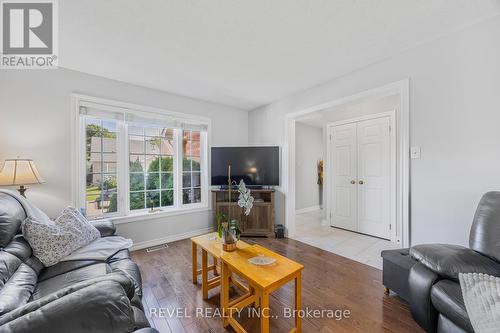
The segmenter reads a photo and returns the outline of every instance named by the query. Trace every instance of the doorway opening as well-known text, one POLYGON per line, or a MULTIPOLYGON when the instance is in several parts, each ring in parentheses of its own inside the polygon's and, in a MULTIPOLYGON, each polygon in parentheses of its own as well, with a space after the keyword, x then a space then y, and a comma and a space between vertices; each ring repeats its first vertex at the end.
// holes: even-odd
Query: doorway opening
POLYGON ((287 169, 286 226, 289 237, 370 265, 381 269, 380 251, 409 246, 409 163, 407 154, 409 147, 408 139, 409 131, 408 81, 406 80, 338 100, 290 115, 287 120, 287 169))

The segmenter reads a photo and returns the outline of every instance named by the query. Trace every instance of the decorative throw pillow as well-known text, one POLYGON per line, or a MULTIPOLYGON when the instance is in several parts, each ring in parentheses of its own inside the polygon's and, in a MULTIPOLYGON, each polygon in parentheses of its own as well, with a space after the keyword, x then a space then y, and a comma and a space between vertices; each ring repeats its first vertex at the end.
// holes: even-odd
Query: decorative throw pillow
POLYGON ((33 254, 46 266, 51 266, 57 263, 63 258, 67 256, 76 250, 90 243, 100 237, 100 233, 79 211, 72 207, 67 207, 61 212, 60 216, 53 221, 49 219, 40 220, 30 216, 23 221, 22 228, 23 235, 29 243, 33 250, 33 254))

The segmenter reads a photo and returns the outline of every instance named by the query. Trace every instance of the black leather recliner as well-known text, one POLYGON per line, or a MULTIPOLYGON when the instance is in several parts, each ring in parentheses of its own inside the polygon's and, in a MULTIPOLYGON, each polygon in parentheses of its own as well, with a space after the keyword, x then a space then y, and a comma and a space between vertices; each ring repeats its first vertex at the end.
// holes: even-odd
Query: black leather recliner
POLYGON ((409 274, 410 306, 413 317, 426 332, 474 332, 465 307, 458 279, 458 273, 484 273, 495 276, 500 277, 500 192, 488 192, 481 199, 474 217, 469 239, 469 248, 453 245, 438 244, 413 246, 410 250, 410 255, 418 261, 411 269, 409 274))
MULTIPOLYGON (((24 209, 16 199, 4 193, 0 193, 0 332, 49 332, 54 333, 103 332, 130 332, 153 333, 158 331, 151 328, 145 315, 141 300, 142 291, 140 270, 130 258, 128 250, 122 250, 106 261, 84 260, 64 262, 45 268, 37 258, 32 255, 32 250, 20 232, 21 223, 27 217, 24 209)), ((114 225, 109 221, 94 222, 102 237, 113 237, 115 230, 114 225)))

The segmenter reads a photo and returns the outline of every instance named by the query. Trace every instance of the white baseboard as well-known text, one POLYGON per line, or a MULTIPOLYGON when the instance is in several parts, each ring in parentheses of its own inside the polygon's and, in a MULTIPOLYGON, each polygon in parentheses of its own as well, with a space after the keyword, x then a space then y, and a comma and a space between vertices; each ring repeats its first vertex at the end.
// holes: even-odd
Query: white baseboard
POLYGON ((133 245, 130 249, 130 251, 140 250, 146 248, 158 245, 176 241, 185 239, 193 237, 211 232, 214 229, 211 227, 204 228, 198 229, 184 233, 169 236, 152 240, 135 243, 133 245))
POLYGON ((300 209, 298 209, 294 212, 297 214, 301 214, 315 211, 320 210, 320 206, 319 205, 315 205, 315 206, 308 207, 300 209))

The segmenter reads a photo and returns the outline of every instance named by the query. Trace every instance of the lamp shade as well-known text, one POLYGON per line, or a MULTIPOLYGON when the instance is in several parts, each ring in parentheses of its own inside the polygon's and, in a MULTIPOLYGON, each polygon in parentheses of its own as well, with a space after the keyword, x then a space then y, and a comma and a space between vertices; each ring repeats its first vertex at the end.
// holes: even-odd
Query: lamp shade
POLYGON ((40 184, 45 182, 39 173, 32 159, 9 159, 4 161, 5 162, 1 172, 0 173, 0 184, 5 186, 10 185, 19 185, 36 184, 40 184))

